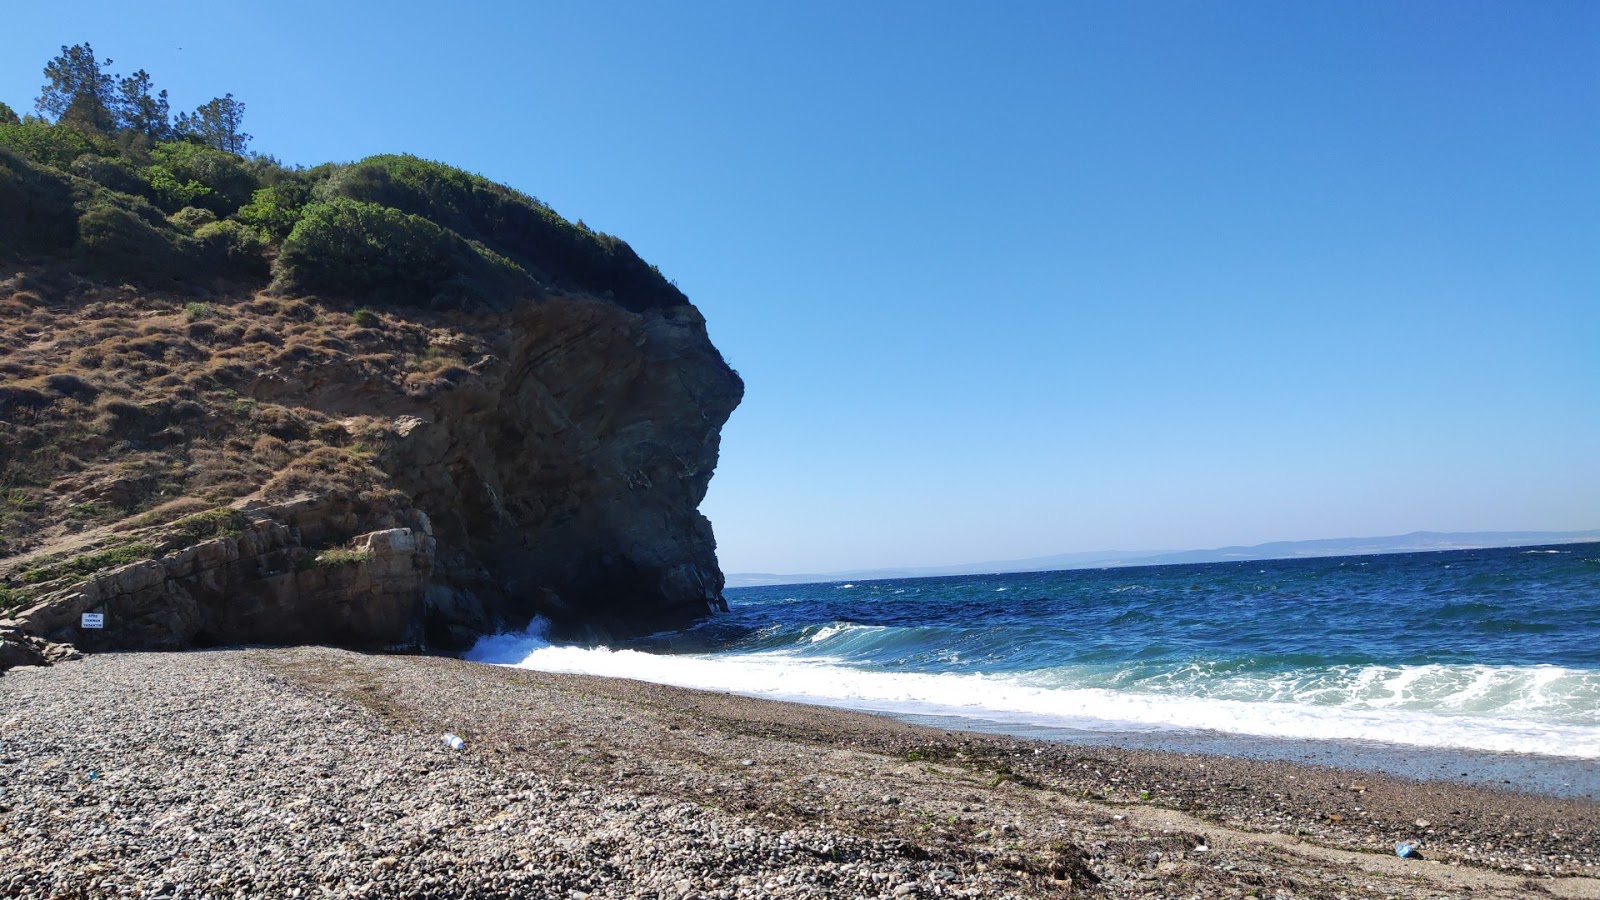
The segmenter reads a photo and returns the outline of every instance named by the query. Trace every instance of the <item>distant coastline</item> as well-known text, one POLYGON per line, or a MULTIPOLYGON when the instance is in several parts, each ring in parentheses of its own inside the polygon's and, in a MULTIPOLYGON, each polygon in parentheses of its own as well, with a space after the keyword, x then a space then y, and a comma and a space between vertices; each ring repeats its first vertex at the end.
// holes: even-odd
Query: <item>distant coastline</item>
POLYGON ((1256 545, 1180 551, 1091 551, 1021 559, 929 567, 898 567, 801 574, 730 573, 725 576, 729 588, 840 581, 1053 571, 1076 569, 1367 555, 1593 542, 1600 541, 1600 529, 1586 531, 1450 532, 1419 531, 1402 535, 1270 542, 1256 545))

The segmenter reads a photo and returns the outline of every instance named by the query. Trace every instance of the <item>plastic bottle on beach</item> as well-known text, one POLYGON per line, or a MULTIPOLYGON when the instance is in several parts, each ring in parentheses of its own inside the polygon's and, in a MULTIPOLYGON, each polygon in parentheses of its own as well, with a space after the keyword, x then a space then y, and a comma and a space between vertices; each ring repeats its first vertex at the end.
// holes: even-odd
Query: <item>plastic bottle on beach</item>
POLYGON ((442 737, 444 744, 450 749, 458 751, 464 749, 464 742, 462 738, 451 733, 445 733, 442 737))

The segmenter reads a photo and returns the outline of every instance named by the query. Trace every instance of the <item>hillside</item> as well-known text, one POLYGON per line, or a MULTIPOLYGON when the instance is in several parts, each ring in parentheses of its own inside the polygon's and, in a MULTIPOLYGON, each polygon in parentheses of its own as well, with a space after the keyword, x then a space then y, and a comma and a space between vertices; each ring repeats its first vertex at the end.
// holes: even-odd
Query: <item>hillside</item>
POLYGON ((519 626, 536 614, 574 625, 630 632, 684 621, 723 606, 710 525, 697 511, 716 461, 720 428, 742 396, 742 384, 707 338, 703 318, 678 289, 620 240, 568 221, 534 198, 453 167, 398 154, 303 169, 220 150, 192 140, 146 141, 36 120, 0 125, 0 544, 0 613, 35 635, 96 647, 172 647, 253 641, 458 645, 487 629, 519 626), (80 629, 81 613, 105 612, 105 630, 80 629))

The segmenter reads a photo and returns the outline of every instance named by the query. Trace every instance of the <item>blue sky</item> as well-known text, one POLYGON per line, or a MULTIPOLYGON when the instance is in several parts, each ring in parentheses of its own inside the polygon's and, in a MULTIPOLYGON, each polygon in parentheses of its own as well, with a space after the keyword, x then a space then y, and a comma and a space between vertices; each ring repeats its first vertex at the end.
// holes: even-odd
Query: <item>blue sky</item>
POLYGON ((527 190, 569 217, 621 236, 681 285, 707 316, 713 339, 748 382, 707 501, 725 570, 792 572, 955 563, 1097 549, 1166 549, 1412 531, 1600 528, 1600 4, 1478 2, 1168 3, 884 3, 232 4, 26 4, 8 11, 0 99, 26 112, 59 45, 87 40, 122 73, 144 67, 183 109, 226 91, 245 102, 255 149, 305 165, 400 150, 450 162, 527 190))

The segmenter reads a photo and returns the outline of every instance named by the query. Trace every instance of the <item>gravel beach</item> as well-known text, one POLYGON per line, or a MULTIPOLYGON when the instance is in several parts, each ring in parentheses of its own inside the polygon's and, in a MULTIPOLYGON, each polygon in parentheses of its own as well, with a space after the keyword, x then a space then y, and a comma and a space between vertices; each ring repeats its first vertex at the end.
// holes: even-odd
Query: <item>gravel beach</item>
POLYGON ((0 895, 8 897, 879 897, 1600 897, 1600 804, 1278 762, 1071 746, 932 729, 863 714, 613 680, 502 669, 445 658, 367 655, 321 647, 98 655, 48 668, 18 668, 0 677, 0 895), (1423 859, 1396 859, 1394 843, 1416 841, 1423 859), (444 746, 446 731, 465 739, 461 751, 444 746))

